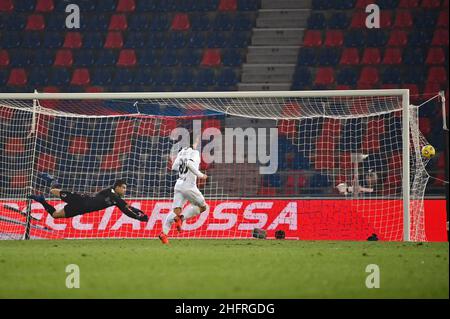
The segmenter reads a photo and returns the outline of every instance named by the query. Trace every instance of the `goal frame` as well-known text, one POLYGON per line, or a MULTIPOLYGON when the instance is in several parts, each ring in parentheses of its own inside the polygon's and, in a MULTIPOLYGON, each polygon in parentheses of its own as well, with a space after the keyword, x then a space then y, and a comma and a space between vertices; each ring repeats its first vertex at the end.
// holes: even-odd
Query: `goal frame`
MULTIPOLYGON (((33 106, 36 107, 36 102, 42 99, 49 100, 85 100, 108 99, 112 100, 117 99, 138 99, 189 98, 251 98, 314 97, 340 97, 397 96, 401 96, 402 100, 402 165, 403 225, 403 241, 410 241, 410 147, 410 117, 409 110, 410 106, 409 95, 410 97, 409 89, 375 89, 371 90, 333 90, 311 91, 245 91, 223 92, 119 92, 85 93, 41 93, 36 91, 33 93, 0 93, 0 100, 28 100, 33 101, 33 106)), ((26 229, 23 239, 29 239, 29 228, 31 216, 31 211, 29 203, 27 207, 26 229)), ((30 190, 32 186, 32 181, 30 178, 30 190)))

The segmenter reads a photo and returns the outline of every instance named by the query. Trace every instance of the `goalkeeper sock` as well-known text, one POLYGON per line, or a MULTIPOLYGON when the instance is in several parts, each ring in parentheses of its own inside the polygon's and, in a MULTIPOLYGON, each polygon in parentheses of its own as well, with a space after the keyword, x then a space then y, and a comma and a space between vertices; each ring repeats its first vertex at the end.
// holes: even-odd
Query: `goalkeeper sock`
POLYGON ((40 201, 40 202, 46 211, 52 216, 53 216, 53 213, 57 210, 51 205, 44 199, 45 200, 40 201))
POLYGON ((174 219, 176 215, 174 212, 170 212, 167 216, 163 224, 163 233, 167 235, 169 232, 172 225, 174 221, 174 219))
POLYGON ((183 214, 183 220, 186 220, 196 216, 196 215, 200 214, 200 208, 197 206, 190 205, 183 214))

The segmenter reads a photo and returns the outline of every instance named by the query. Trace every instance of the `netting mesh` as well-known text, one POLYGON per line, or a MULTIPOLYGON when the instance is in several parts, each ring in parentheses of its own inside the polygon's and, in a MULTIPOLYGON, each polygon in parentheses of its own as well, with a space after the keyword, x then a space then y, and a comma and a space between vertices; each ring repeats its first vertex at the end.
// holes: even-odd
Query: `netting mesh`
MULTIPOLYGON (((199 127, 203 134, 201 170, 209 175, 208 181, 197 184, 210 208, 199 216, 185 222, 183 232, 169 235, 184 238, 251 238, 253 228, 264 228, 270 237, 277 228, 285 230, 288 238, 315 239, 349 239, 364 240, 374 232, 383 240, 403 240, 402 141, 402 96, 393 95, 373 97, 345 96, 341 97, 187 98, 80 100, 39 100, 35 108, 32 100, 0 100, 0 200, 0 231, 2 238, 19 238, 23 236, 27 206, 26 195, 30 192, 49 195, 49 187, 39 174, 45 171, 55 176, 64 190, 92 194, 112 185, 116 179, 125 178, 128 184, 127 201, 145 211, 151 217, 147 224, 132 220, 113 207, 69 219, 54 220, 38 203, 32 203, 31 238, 69 238, 128 237, 155 238, 161 230, 161 222, 169 212, 177 173, 170 170, 171 162, 176 152, 171 134, 174 129, 199 127), (269 166, 275 167, 275 171, 263 172, 269 166), (231 154, 227 142, 232 141, 231 154)), ((428 176, 420 150, 427 142, 418 129, 418 109, 410 107, 410 219, 412 240, 425 240, 423 198, 428 176)), ((64 202, 50 196, 49 202, 63 208, 64 202)))

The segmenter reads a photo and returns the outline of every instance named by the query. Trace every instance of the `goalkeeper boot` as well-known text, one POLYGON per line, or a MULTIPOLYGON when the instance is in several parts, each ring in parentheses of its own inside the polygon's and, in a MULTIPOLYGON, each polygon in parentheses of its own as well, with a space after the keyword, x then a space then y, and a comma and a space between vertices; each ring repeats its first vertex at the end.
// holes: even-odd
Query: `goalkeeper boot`
POLYGON ((165 234, 161 232, 160 236, 159 234, 159 239, 161 240, 162 244, 169 244, 168 236, 165 234))
POLYGON ((40 203, 45 202, 45 197, 42 195, 37 195, 31 194, 33 195, 28 195, 27 198, 34 200, 40 203))
POLYGON ((178 232, 181 232, 182 231, 183 215, 179 215, 181 216, 176 216, 174 219, 174 223, 176 228, 178 232))

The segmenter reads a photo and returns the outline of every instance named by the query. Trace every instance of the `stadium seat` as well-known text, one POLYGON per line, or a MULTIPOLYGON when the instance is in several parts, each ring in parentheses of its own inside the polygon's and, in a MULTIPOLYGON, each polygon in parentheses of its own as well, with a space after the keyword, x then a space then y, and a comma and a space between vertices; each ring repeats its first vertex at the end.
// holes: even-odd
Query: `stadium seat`
POLYGON ((158 15, 154 18, 153 18, 150 24, 150 31, 167 31, 169 28, 169 22, 166 15, 158 15))
POLYGON ((229 31, 231 30, 233 26, 233 22, 231 18, 231 15, 222 13, 217 15, 216 15, 215 19, 212 22, 212 29, 215 31, 229 31))
POLYGON ((36 7, 35 11, 38 12, 43 13, 52 12, 55 8, 54 1, 52 0, 37 0, 36 7))
POLYGON ((71 85, 82 86, 88 85, 90 82, 90 77, 89 70, 86 68, 83 68, 79 69, 75 69, 72 75, 72 78, 70 83, 71 85))
POLYGON ((137 62, 135 51, 136 50, 130 49, 125 49, 120 51, 119 57, 116 65, 120 67, 126 67, 135 66, 137 62))
POLYGON ((322 45, 322 33, 321 31, 313 30, 307 30, 305 33, 303 41, 303 45, 307 47, 317 47, 322 45))
POLYGON ((387 48, 384 53, 384 55, 382 63, 385 64, 390 65, 401 64, 402 62, 402 53, 400 49, 396 48, 387 48))
POLYGON ((421 5, 422 8, 431 9, 436 9, 440 8, 441 4, 441 0, 422 0, 421 5))
POLYGON ((2 91, 3 92, 4 87, 6 84, 9 76, 9 72, 5 70, 0 69, 0 88, 2 91))
POLYGON ((108 30, 113 31, 123 31, 127 30, 128 26, 126 15, 122 14, 116 14, 111 16, 108 28, 108 30))
POLYGON ((73 59, 74 57, 73 65, 77 67, 89 67, 93 65, 94 65, 94 51, 90 50, 76 50, 78 51, 73 52, 73 59))
POLYGON ((425 59, 425 52, 423 48, 409 48, 404 50, 403 59, 403 64, 408 65, 421 65, 424 63, 425 59))
POLYGON ((171 29, 175 31, 185 31, 189 29, 190 27, 190 23, 188 14, 184 13, 177 13, 173 18, 171 25, 171 29))
POLYGON ((326 21, 324 14, 319 12, 320 13, 312 13, 309 17, 307 21, 307 27, 308 29, 312 29, 321 30, 326 29, 327 26, 326 21))
POLYGON ((354 86, 357 84, 358 76, 356 69, 352 68, 346 68, 339 70, 336 76, 336 80, 337 84, 341 85, 345 85, 354 86))
POLYGON ((330 49, 321 50, 318 57, 318 64, 324 66, 335 66, 338 64, 340 57, 340 51, 337 49, 332 48, 330 49))
POLYGON ((232 32, 230 38, 231 39, 227 42, 227 46, 231 48, 247 48, 250 42, 250 33, 246 32, 232 32))
POLYGON ((331 8, 337 10, 347 10, 355 8, 356 0, 343 0, 341 1, 331 1, 331 8))
POLYGON ((219 11, 236 11, 237 9, 237 0, 220 0, 218 8, 219 11))
POLYGON ((385 84, 399 84, 401 81, 401 74, 399 69, 397 68, 389 68, 385 69, 381 76, 382 83, 385 84))
POLYGON ((444 50, 440 47, 433 47, 428 50, 428 52, 427 57, 425 63, 431 65, 440 65, 445 63, 445 54, 444 50))
POLYGON ((151 32, 148 34, 147 43, 147 47, 154 49, 160 49, 165 48, 166 42, 165 33, 163 32, 151 32))
POLYGON ((41 31, 45 29, 45 23, 44 18, 42 15, 38 14, 32 14, 27 17, 27 21, 26 25, 25 30, 30 31, 41 31))
POLYGON ((34 11, 35 5, 35 0, 22 0, 20 1, 16 1, 14 4, 14 11, 16 12, 25 13, 23 12, 29 13, 34 11))
POLYGON ((63 42, 63 38, 61 34, 56 32, 45 32, 44 34, 43 47, 47 48, 48 49, 54 49, 59 48, 62 46, 63 42))
POLYGON ((366 46, 371 47, 383 47, 386 45, 387 41, 387 34, 384 29, 370 29, 372 30, 368 30, 366 34, 365 41, 366 46))
POLYGON ((9 54, 7 50, 0 49, 0 68, 3 68, 8 66, 10 62, 10 59, 9 54))
POLYGON ((388 42, 388 46, 405 46, 408 42, 408 35, 406 31, 402 30, 394 30, 392 31, 391 31, 388 42))
POLYGON ((225 50, 222 55, 222 62, 224 66, 231 66, 236 67, 241 65, 242 63, 242 56, 238 50, 233 50, 229 49, 231 50, 225 50))
POLYGON ((50 73, 49 84, 55 86, 59 87, 63 87, 69 84, 71 78, 71 74, 67 68, 53 68, 50 73))
POLYGON ((37 50, 35 54, 34 63, 34 65, 41 66, 49 66, 53 65, 54 59, 55 54, 53 50, 48 50, 42 49, 44 50, 37 50))
POLYGON ((129 85, 132 83, 134 75, 130 68, 121 68, 116 71, 112 79, 112 83, 111 84, 116 87, 129 85))
POLYGON ((160 12, 173 12, 178 11, 177 9, 178 7, 177 2, 174 0, 168 0, 164 1, 161 1, 157 2, 156 9, 155 11, 160 12))
POLYGON ((153 82, 153 71, 147 68, 139 68, 135 74, 134 78, 133 79, 133 84, 136 85, 151 85, 153 82))
POLYGON ((85 18, 85 19, 81 21, 81 25, 84 29, 85 30, 92 32, 93 31, 107 31, 109 27, 110 23, 110 21, 109 16, 105 15, 92 15, 94 16, 89 16, 85 18))
POLYGON ((174 85, 177 87, 187 87, 193 85, 194 81, 194 75, 191 69, 189 68, 183 68, 178 71, 176 76, 175 78, 174 85))
POLYGON ((179 61, 182 66, 197 66, 199 65, 202 58, 202 52, 201 52, 197 50, 188 50, 181 54, 180 55, 179 61))
POLYGON ((208 49, 206 49, 203 54, 202 61, 201 59, 201 64, 202 66, 213 67, 219 66, 221 63, 221 55, 220 50, 208 49))
POLYGON ((114 12, 116 9, 116 4, 117 6, 116 0, 102 0, 97 2, 96 11, 101 12, 114 12))
POLYGON ((227 69, 222 70, 217 77, 217 85, 221 87, 232 87, 236 86, 239 80, 236 74, 233 69, 231 69, 227 68, 227 69))
POLYGON ((307 87, 309 87, 312 83, 312 76, 311 72, 308 68, 302 67, 298 68, 297 68, 294 74, 293 79, 293 88, 296 89, 301 89, 307 87))
POLYGON ((350 21, 345 12, 336 12, 332 14, 332 16, 328 19, 327 24, 329 29, 346 29, 349 27, 350 21))
POLYGON ((105 41, 104 48, 109 49, 118 49, 122 48, 123 44, 123 40, 122 35, 120 32, 108 32, 107 36, 105 41))
POLYGON ((437 27, 441 27, 445 28, 446 26, 448 29, 449 25, 449 15, 448 11, 442 11, 439 15, 437 23, 437 27))
POLYGON ((55 60, 53 65, 59 67, 68 67, 72 66, 73 62, 73 58, 72 51, 70 50, 65 49, 61 49, 56 52, 55 60))
POLYGON ((197 74, 195 78, 194 83, 196 87, 201 89, 206 88, 210 86, 212 86, 216 84, 214 71, 211 69, 200 69, 197 74))
POLYGON ((373 1, 371 0, 357 0, 355 6, 355 8, 360 9, 365 9, 368 5, 373 4, 373 1))
POLYGON ((365 11, 361 11, 357 10, 359 11, 354 11, 354 13, 351 20, 350 27, 353 28, 366 28, 366 23, 367 13, 366 15, 365 11))
POLYGON ((178 58, 175 52, 166 52, 166 53, 162 55, 159 61, 159 64, 162 66, 167 67, 176 66, 178 63, 178 58))
POLYGON ((134 12, 136 8, 135 0, 118 0, 117 6, 116 9, 117 12, 126 13, 134 12))
POLYGON ((417 85, 415 84, 403 83, 402 86, 402 88, 407 89, 409 89, 410 93, 410 99, 412 103, 417 103, 419 95, 419 90, 417 85))
POLYGON ((32 62, 33 53, 25 50, 15 51, 10 57, 10 66, 14 68, 21 67, 25 67, 29 66, 32 62))
POLYGON ((227 47, 227 38, 225 33, 223 32, 213 32, 211 33, 210 33, 206 40, 208 49, 209 48, 223 48, 227 47))
POLYGON ((433 82, 434 83, 445 84, 446 81, 447 83, 447 75, 446 68, 444 67, 431 67, 428 72, 427 83, 433 82))
POLYGON ((352 30, 354 31, 350 31, 346 32, 344 39, 344 45, 348 47, 361 47, 365 46, 365 37, 363 32, 359 30, 352 30))
POLYGON ((411 28, 413 25, 413 19, 410 11, 408 10, 398 10, 396 14, 395 21, 393 27, 396 28, 411 28))
POLYGON ((144 50, 146 51, 142 51, 138 52, 137 57, 137 59, 139 66, 143 66, 146 67, 150 66, 154 66, 158 64, 158 58, 154 50, 144 50))
POLYGON ((25 86, 27 83, 27 74, 24 68, 14 68, 12 69, 11 69, 7 83, 8 86, 25 86))
POLYGON ((100 66, 111 66, 116 64, 117 62, 117 57, 118 59, 117 52, 114 50, 103 50, 98 53, 95 63, 95 65, 100 66))
POLYGON ((85 34, 83 38, 83 47, 87 49, 99 49, 103 48, 104 38, 103 34, 101 33, 95 33, 89 32, 85 34))
POLYGON ((331 1, 323 0, 313 0, 311 4, 313 10, 325 10, 332 9, 333 4, 331 1))
POLYGON ((380 27, 383 28, 391 28, 393 23, 392 20, 392 11, 388 10, 382 10, 380 13, 380 27))
POLYGON ((0 2, 0 12, 12 12, 14 9, 14 4, 12 0, 5 0, 0 2))
POLYGON ((357 48, 345 48, 342 53, 340 61, 340 64, 345 65, 358 65, 359 63, 359 52, 357 48))
POLYGON ((207 31, 211 28, 211 24, 208 15, 201 13, 199 14, 191 15, 191 27, 192 31, 207 31))
POLYGON ((389 9, 395 9, 398 7, 399 1, 400 0, 378 0, 377 3, 377 4, 382 10, 389 9))
POLYGON ((82 38, 81 33, 77 32, 68 32, 67 34, 66 32, 65 39, 63 45, 64 48, 74 49, 78 49, 82 47, 82 38))
POLYGON ((64 29, 65 27, 65 15, 52 13, 54 14, 48 16, 46 20, 46 31, 59 31, 64 29))
POLYGON ((298 58, 298 65, 303 66, 313 66, 317 64, 317 59, 316 50, 313 48, 300 48, 298 58))
POLYGON ((238 11, 254 11, 258 10, 258 0, 238 0, 237 7, 238 11))
POLYGON ((330 67, 325 67, 323 68, 318 68, 317 70, 315 79, 314 84, 317 85, 324 85, 324 86, 333 84, 335 79, 334 78, 334 69, 330 67))
POLYGON ((234 19, 233 28, 234 31, 251 31, 253 27, 253 21, 249 16, 242 14, 240 15, 239 15, 234 19))
POLYGON ((86 155, 89 150, 89 141, 87 137, 81 136, 75 136, 70 140, 69 144, 68 151, 70 154, 79 155, 86 155))
POLYGON ((342 46, 344 42, 344 36, 342 31, 338 30, 327 30, 325 34, 325 38, 324 45, 327 47, 331 47, 342 46))
POLYGON ((433 35, 433 37, 431 43, 432 45, 437 46, 449 46, 449 38, 448 29, 436 29, 433 35))
POLYGON ((402 82, 412 84, 421 85, 425 82, 426 70, 422 67, 409 67, 405 69, 404 70, 403 75, 402 82))
POLYGON ((379 81, 379 76, 378 69, 374 67, 364 67, 361 72, 358 82, 358 86, 359 84, 368 85, 376 85, 379 81))
POLYGON ((167 69, 162 69, 155 75, 154 80, 154 84, 158 86, 172 86, 174 83, 173 73, 169 70, 171 69, 165 68, 167 69))
POLYGON ((419 7, 419 1, 421 0, 400 0, 398 7, 399 8, 415 8, 419 7))
POLYGON ((381 54, 379 49, 377 48, 366 48, 363 53, 361 64, 373 65, 382 63, 381 62, 381 54))
POLYGON ((149 28, 150 24, 150 20, 147 15, 143 14, 133 14, 129 16, 128 30, 131 31, 145 31, 149 28))
POLYGON ((42 41, 41 38, 41 33, 39 32, 26 32, 23 37, 21 47, 23 48, 32 49, 36 49, 40 47, 42 41))
POLYGON ((165 44, 165 48, 174 50, 177 49, 181 49, 185 47, 187 42, 186 40, 185 33, 183 32, 170 32, 169 35, 166 40, 165 44))
MULTIPOLYGON (((409 35, 408 44, 410 46, 417 47, 428 46, 430 43, 431 38, 432 40, 432 35, 431 31, 427 30, 417 30, 415 31, 410 33, 409 35)), ((447 41, 448 43, 448 39, 447 37, 447 41)))
POLYGON ((436 11, 424 11, 417 13, 414 19, 414 24, 415 28, 434 28, 436 25, 438 16, 436 11))

